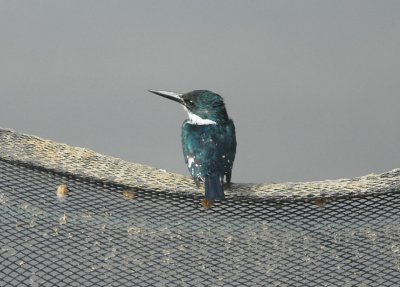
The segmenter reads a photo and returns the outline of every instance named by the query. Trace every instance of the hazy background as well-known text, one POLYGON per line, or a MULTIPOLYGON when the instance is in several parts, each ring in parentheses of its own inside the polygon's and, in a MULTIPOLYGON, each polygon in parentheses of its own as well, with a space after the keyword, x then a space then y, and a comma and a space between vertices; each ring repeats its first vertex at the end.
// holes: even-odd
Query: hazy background
POLYGON ((180 127, 186 116, 180 105, 149 93, 146 89, 160 89, 185 92, 197 89, 209 89, 219 93, 225 98, 229 113, 236 123, 238 146, 237 157, 234 168, 233 182, 300 181, 359 176, 372 172, 380 172, 400 167, 400 1, 338 1, 148 1, 11 1, 0 1, 0 126, 77 146, 88 147, 98 152, 188 175, 180 147, 180 127))

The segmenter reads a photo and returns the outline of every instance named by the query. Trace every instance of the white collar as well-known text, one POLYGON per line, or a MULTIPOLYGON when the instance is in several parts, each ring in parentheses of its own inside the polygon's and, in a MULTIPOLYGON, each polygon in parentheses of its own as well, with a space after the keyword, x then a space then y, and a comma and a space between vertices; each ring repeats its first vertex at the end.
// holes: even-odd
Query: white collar
POLYGON ((200 117, 199 116, 192 113, 185 107, 184 107, 188 114, 189 118, 189 123, 195 125, 214 125, 218 124, 216 122, 209 119, 204 119, 200 117))

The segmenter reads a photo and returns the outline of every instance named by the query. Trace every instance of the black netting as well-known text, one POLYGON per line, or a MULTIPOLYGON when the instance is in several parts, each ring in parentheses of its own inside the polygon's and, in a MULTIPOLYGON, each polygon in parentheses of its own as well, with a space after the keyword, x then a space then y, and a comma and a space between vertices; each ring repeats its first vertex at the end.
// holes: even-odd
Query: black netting
POLYGON ((327 202, 317 200, 284 202, 262 201, 255 202, 242 199, 230 199, 207 210, 201 207, 200 199, 148 191, 136 191, 130 200, 123 195, 124 187, 93 182, 29 168, 0 161, 0 286, 250 286, 400 286, 400 188, 396 185, 379 195, 363 197, 331 199, 327 202), (56 197, 57 186, 66 183, 70 193, 63 201, 56 197))

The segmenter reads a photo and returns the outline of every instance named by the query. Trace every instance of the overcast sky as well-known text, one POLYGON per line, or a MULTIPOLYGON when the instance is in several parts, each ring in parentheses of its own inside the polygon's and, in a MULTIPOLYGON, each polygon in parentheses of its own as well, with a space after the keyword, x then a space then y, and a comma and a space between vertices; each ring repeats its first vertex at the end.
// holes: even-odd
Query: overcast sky
POLYGON ((91 148, 98 152, 188 175, 181 151, 180 130, 186 114, 178 104, 149 93, 146 89, 159 89, 186 92, 196 89, 208 89, 223 95, 230 115, 236 124, 238 147, 233 176, 233 182, 269 182, 317 180, 359 176, 373 172, 377 173, 400 167, 400 1, 338 1, 171 1, 30 1, 8 1, 0 0, 0 126, 72 145, 91 148))

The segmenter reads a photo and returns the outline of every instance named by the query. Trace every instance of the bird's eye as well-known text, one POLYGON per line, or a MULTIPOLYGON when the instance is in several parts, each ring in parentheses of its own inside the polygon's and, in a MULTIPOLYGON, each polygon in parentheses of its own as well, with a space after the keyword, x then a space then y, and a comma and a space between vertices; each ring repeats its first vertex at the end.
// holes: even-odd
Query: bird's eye
POLYGON ((185 101, 186 105, 191 106, 195 105, 194 104, 194 101, 190 99, 186 99, 185 101))

